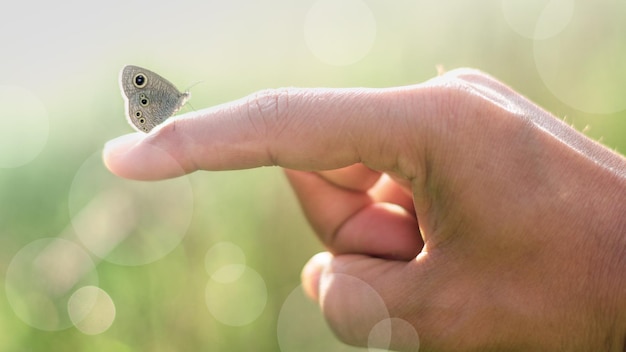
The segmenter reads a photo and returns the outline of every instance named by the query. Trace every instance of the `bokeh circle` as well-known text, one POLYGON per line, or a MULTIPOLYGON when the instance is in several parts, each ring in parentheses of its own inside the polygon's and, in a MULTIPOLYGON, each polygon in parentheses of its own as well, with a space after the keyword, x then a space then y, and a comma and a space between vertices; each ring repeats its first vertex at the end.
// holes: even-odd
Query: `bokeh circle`
POLYGON ((68 310, 69 316, 72 322, 77 329, 87 335, 94 335, 103 333, 112 325, 115 318, 116 312, 114 303, 110 296, 101 288, 94 286, 84 286, 75 291, 68 301, 68 310))
POLYGON ((368 348, 369 352, 380 351, 387 351, 392 344, 394 339, 399 341, 399 344, 406 345, 410 345, 412 351, 418 351, 420 346, 420 339, 418 334, 413 325, 405 320, 398 318, 388 318, 380 321, 372 328, 368 337, 368 348))
POLYGON ((48 139, 49 129, 49 119, 47 110, 41 100, 34 94, 28 90, 18 86, 0 85, 0 168, 13 168, 25 165, 38 156, 43 149, 48 139))
POLYGON ((41 330, 52 331, 62 330, 73 325, 67 310, 68 301, 76 288, 86 286, 93 286, 98 284, 98 275, 91 257, 77 244, 67 240, 56 238, 47 238, 34 241, 24 247, 14 255, 7 269, 5 286, 8 301, 17 316, 28 325, 41 330))
MULTIPOLYGON (((186 234, 193 214, 193 190, 187 176, 168 180, 152 182, 146 182, 127 180, 116 177, 105 168, 101 159, 101 155, 98 151, 85 161, 75 175, 69 194, 69 206, 72 225, 79 239, 93 254, 107 261, 120 265, 141 265, 153 262, 165 256, 179 244, 186 234)), ((162 152, 162 158, 171 158, 167 153, 162 152)))
POLYGON ((339 341, 328 326, 317 303, 314 302, 305 296, 303 286, 299 285, 289 294, 283 303, 278 317, 277 326, 277 334, 279 346, 282 352, 310 352, 323 351, 346 352, 356 352, 363 351, 363 348, 359 348, 347 345, 339 341))
POLYGON ((307 47, 319 60, 328 64, 340 66, 349 65, 359 61, 370 52, 376 39, 377 27, 375 18, 369 7, 362 0, 318 0, 310 9, 306 17, 304 25, 304 34, 307 47))
POLYGON ((554 36, 563 31, 570 22, 573 14, 575 4, 574 0, 502 0, 502 8, 505 20, 514 31, 527 38, 535 40, 543 40, 554 36))
MULTIPOLYGON (((262 313, 267 303, 267 287, 264 279, 256 271, 249 267, 245 266, 243 271, 236 280, 228 282, 222 282, 210 279, 206 286, 205 297, 207 307, 214 318, 223 324, 231 326, 245 326, 255 321, 262 313)), ((231 270, 226 266, 220 270, 231 270)), ((239 264, 236 268, 232 270, 239 270, 239 264)))
MULTIPOLYGON (((534 54, 536 67, 544 83, 554 95, 564 103, 576 109, 589 113, 600 113, 604 114, 615 113, 626 109, 626 99, 622 96, 626 88, 626 50, 624 50, 624 37, 626 33, 626 2, 621 5, 621 10, 616 9, 615 2, 611 1, 612 6, 608 6, 607 0, 600 0, 592 2, 577 2, 572 18, 565 29, 558 34, 548 39, 534 41, 534 54)), ((541 18, 537 25, 540 27, 549 25, 550 18, 541 18)))
MULTIPOLYGON (((283 302, 278 318, 277 327, 277 335, 280 348, 282 352, 329 351, 353 352, 360 351, 365 349, 346 345, 339 341, 326 322, 318 304, 306 297, 302 285, 298 285, 283 302)), ((358 278, 345 274, 333 274, 333 281, 340 282, 342 286, 353 290, 344 290, 345 294, 354 295, 358 294, 360 298, 367 302, 366 308, 362 307, 357 309, 365 309, 368 316, 368 321, 374 320, 375 322, 370 333, 370 351, 380 351, 390 339, 390 332, 383 330, 387 325, 379 323, 389 319, 389 312, 382 299, 373 287, 358 278), (381 336, 388 339, 381 341, 381 336)))
POLYGON ((207 272, 214 281, 225 284, 234 282, 239 279, 246 269, 246 259, 245 254, 240 247, 230 242, 220 242, 213 245, 207 252, 205 256, 205 267, 207 272))

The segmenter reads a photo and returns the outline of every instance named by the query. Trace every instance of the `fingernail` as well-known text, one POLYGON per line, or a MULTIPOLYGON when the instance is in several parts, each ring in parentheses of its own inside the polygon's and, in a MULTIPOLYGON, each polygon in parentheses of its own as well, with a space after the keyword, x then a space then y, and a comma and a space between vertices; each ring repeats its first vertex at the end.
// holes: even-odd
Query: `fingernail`
POLYGON ((312 300, 317 301, 319 300, 319 283, 321 274, 330 263, 332 259, 332 255, 327 252, 321 252, 312 257, 304 267, 301 275, 302 285, 305 292, 312 300))

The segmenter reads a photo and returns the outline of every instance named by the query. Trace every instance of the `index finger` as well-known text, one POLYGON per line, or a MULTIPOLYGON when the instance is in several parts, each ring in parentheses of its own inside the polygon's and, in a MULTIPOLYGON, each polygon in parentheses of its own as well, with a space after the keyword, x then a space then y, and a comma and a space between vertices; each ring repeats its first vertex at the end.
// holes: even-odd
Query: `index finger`
POLYGON ((428 99, 419 99, 414 95, 427 94, 424 88, 413 86, 402 88, 378 89, 302 89, 292 88, 263 91, 234 102, 172 118, 148 134, 137 133, 121 137, 106 144, 103 155, 105 163, 112 172, 122 177, 147 180, 173 177, 200 169, 207 170, 239 169, 273 165, 300 170, 319 170, 336 169, 360 162, 376 170, 412 173, 409 163, 402 163, 403 154, 419 150, 416 132, 416 119, 412 112, 418 110, 425 112, 424 106, 413 106, 417 102, 427 103, 428 99), (408 93, 412 99, 404 99, 408 93))

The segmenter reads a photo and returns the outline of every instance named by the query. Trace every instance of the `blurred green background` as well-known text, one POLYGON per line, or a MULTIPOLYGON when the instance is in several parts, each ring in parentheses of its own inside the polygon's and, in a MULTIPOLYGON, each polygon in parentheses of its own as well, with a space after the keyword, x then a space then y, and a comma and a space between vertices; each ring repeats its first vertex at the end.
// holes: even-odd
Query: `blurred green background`
POLYGON ((310 256, 322 249, 308 227, 279 168, 199 173, 166 182, 142 183, 116 179, 103 168, 99 155, 106 140, 133 131, 124 118, 124 108, 117 81, 120 68, 129 63, 155 70, 183 90, 193 84, 191 104, 183 112, 227 102, 264 88, 287 86, 314 87, 384 87, 417 83, 435 76, 437 64, 449 69, 464 66, 475 67, 490 73, 594 139, 619 152, 626 150, 626 3, 622 1, 477 0, 409 1, 356 0, 184 1, 171 2, 114 0, 105 2, 75 1, 22 1, 3 4, 0 13, 0 297, 0 351, 347 351, 356 349, 339 344, 325 326, 317 308, 303 297, 299 284, 300 269, 310 256))

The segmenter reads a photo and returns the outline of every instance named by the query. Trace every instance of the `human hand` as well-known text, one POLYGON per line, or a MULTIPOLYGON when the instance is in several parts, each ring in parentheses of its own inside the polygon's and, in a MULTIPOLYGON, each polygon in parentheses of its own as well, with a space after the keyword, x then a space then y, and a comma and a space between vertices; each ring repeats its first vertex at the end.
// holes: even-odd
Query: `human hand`
POLYGON ((308 294, 319 302, 328 322, 342 340, 357 345, 378 344, 369 332, 386 316, 409 324, 392 325, 391 348, 406 351, 485 351, 492 350, 573 351, 622 350, 626 330, 624 269, 626 265, 626 160, 585 137, 497 81, 475 70, 455 70, 420 85, 385 89, 291 89, 264 91, 233 103, 170 120, 147 135, 130 134, 107 144, 103 158, 111 171, 123 177, 148 180, 173 177, 199 169, 220 170, 275 165, 284 167, 310 222, 330 252, 313 257, 303 271, 303 282, 308 294), (376 309, 374 300, 382 300, 385 310, 376 309))

